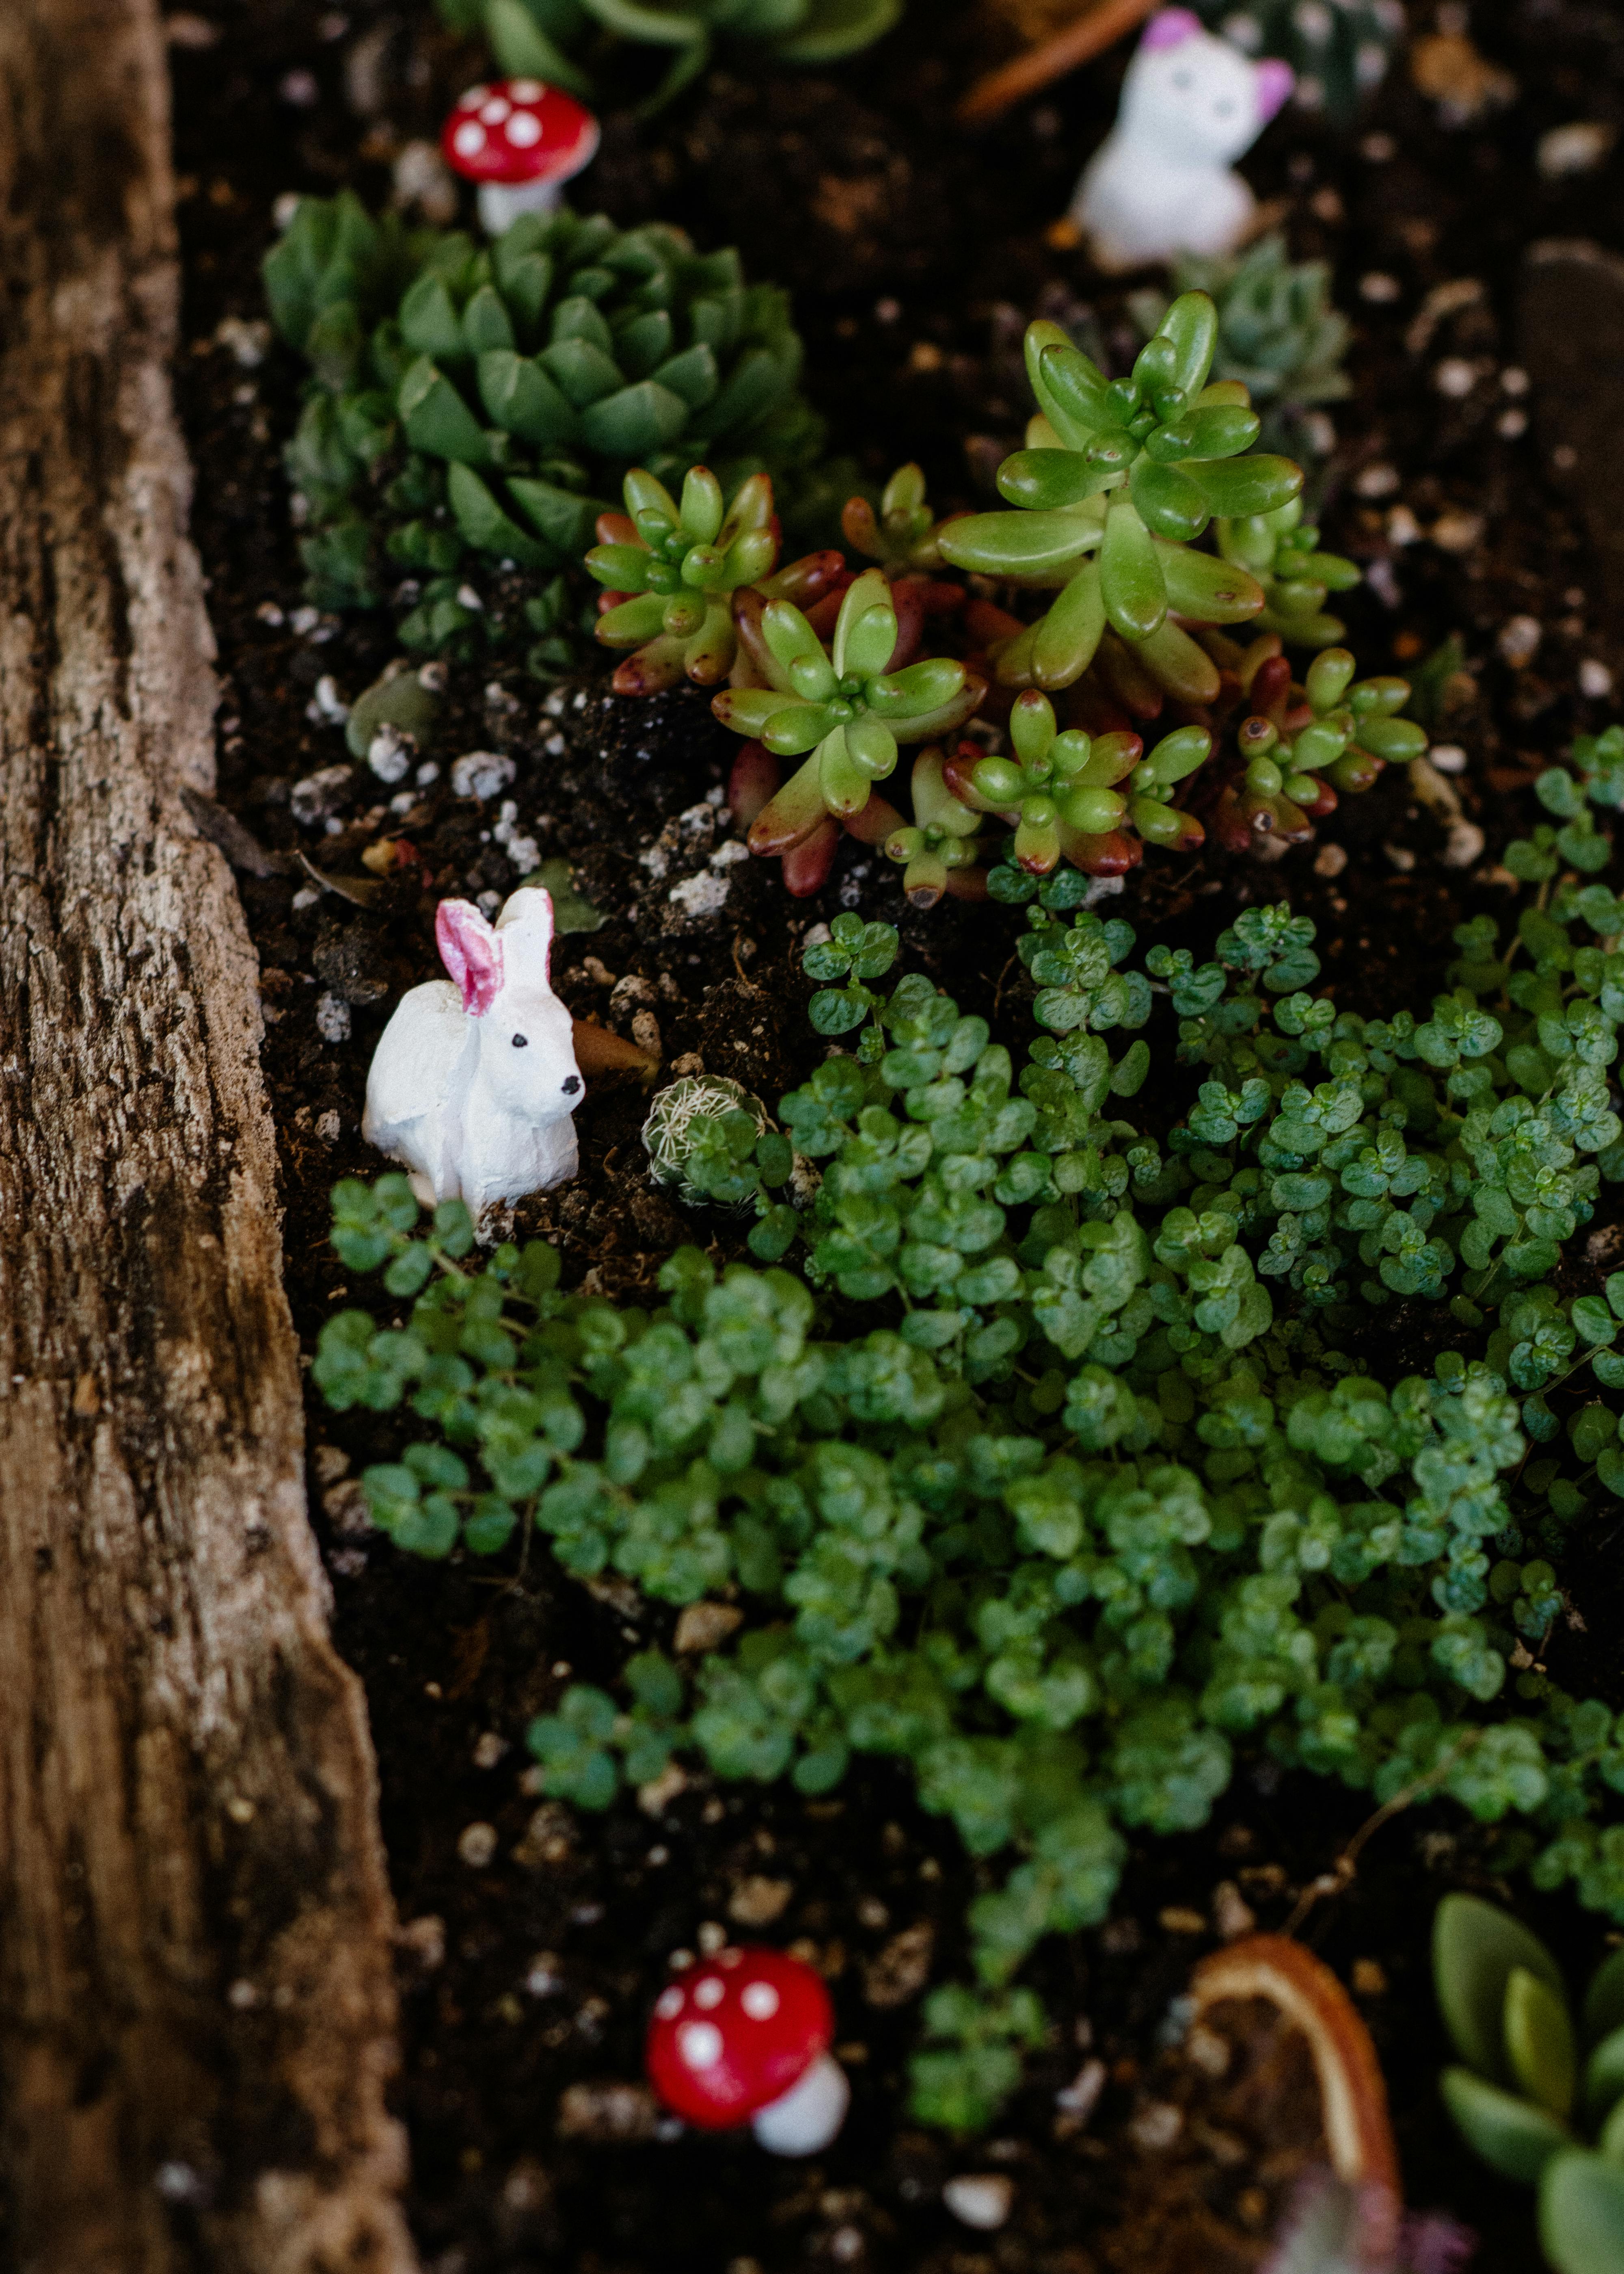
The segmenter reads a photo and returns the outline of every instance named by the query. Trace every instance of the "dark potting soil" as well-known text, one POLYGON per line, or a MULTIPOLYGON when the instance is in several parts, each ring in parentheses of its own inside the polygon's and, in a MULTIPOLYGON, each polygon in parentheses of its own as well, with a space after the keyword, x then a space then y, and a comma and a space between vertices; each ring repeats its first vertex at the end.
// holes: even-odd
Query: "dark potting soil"
MULTIPOLYGON (((1202 1834, 1141 1844, 1108 1928, 1042 1948, 1029 1971, 1056 2025, 991 2138, 960 2147, 921 2132, 900 2112, 922 1989, 961 1970, 961 1919, 981 1875, 888 1770, 861 1766, 831 1801, 718 1787, 700 1774, 655 1815, 629 1800, 599 1818, 539 1800, 522 1733, 573 1676, 609 1680, 629 1647, 671 1642, 672 1615, 620 1587, 403 1558, 364 1527, 354 1475, 392 1442, 388 1424, 328 1415, 312 1395, 312 1482, 343 1649, 368 1686, 402 1941, 402 2113, 412 2133, 412 2221, 436 2273, 755 2274, 803 2264, 981 2274, 1155 2274, 1252 2267, 1312 2139, 1241 2117, 1161 2043, 1192 1959, 1245 1915, 1278 1926, 1364 1818, 1360 1797, 1251 1765, 1202 1834), (672 1957, 727 1933, 763 1933, 814 1955, 831 1981, 855 2104, 841 2139, 810 2168, 660 2126, 640 2082, 642 2030, 672 1957), (942 2182, 957 2170, 1012 2181, 1008 2223, 979 2235, 943 2208, 942 2182)), ((513 837, 565 857, 605 924, 560 940, 554 977, 574 1011, 740 1080, 771 1103, 823 1055, 804 1020, 800 936, 844 907, 898 923, 906 957, 1015 1038, 1029 1018, 1011 910, 907 912, 894 869, 853 843, 816 899, 789 901, 771 865, 733 860, 721 796, 732 746, 697 694, 616 702, 595 666, 550 691, 505 659, 449 670, 436 782, 399 811, 362 768, 325 825, 295 822, 291 787, 348 757, 324 697, 353 700, 395 652, 388 616, 321 619, 304 605, 278 452, 295 419, 298 372, 263 334, 256 271, 286 191, 388 196, 391 163, 477 69, 421 5, 218 0, 171 19, 186 290, 181 397, 199 471, 194 518, 221 646, 220 815, 198 810, 235 862, 262 964, 266 1067, 282 1146, 289 1299, 307 1349, 349 1286, 326 1241, 330 1185, 380 1169, 357 1133, 367 1058, 398 993, 432 973, 433 900, 513 889, 513 837), (449 760, 478 749, 512 759, 512 783, 483 802, 452 794, 449 760), (415 847, 415 863, 380 877, 360 857, 386 838, 415 847), (365 905, 314 887, 298 855, 360 885, 365 905), (702 875, 726 885, 708 914, 671 895, 702 875)), ((1287 896, 1319 926, 1325 987, 1372 1013, 1426 1003, 1467 915, 1515 911, 1497 855, 1538 817, 1527 786, 1575 732, 1607 722, 1598 672, 1624 663, 1578 516, 1584 469, 1545 465, 1525 376, 1542 344, 1515 338, 1519 258, 1535 237, 1624 237, 1624 164, 1546 182, 1531 162, 1538 135, 1575 119, 1624 124, 1624 26, 1600 0, 1528 0, 1481 11, 1473 35, 1518 86, 1514 108, 1452 126, 1397 73, 1350 139, 1288 112, 1247 165, 1302 256, 1325 257, 1358 328, 1334 454, 1320 471, 1327 542, 1370 568, 1346 610, 1363 668, 1408 670, 1457 638, 1431 724, 1471 759, 1457 787, 1487 850, 1465 870, 1443 867, 1444 832, 1395 773, 1336 815, 1314 847, 1278 862, 1154 855, 1113 903, 1141 932, 1204 950, 1239 905, 1287 896)), ((951 100, 1000 43, 966 0, 911 0, 910 27, 836 74, 750 80, 735 67, 650 124, 616 115, 573 201, 628 222, 663 216, 794 289, 812 396, 871 476, 919 457, 939 510, 970 503, 1026 417, 1018 342, 1032 312, 1092 311, 1120 362, 1134 350, 1121 293, 1044 237, 1114 105, 1120 53, 977 138, 953 124, 951 100)), ((1467 2159, 1440 2114, 1425 1938, 1435 1898, 1453 1884, 1495 1889, 1498 1837, 1440 1808, 1389 1824, 1304 1931, 1357 1992, 1386 2064, 1412 2202, 1451 2205, 1479 2230, 1488 2274, 1534 2263, 1527 2201, 1467 2159)), ((676 1207, 649 1182, 638 1135, 646 1092, 626 1076, 594 1083, 580 1117, 582 1177, 521 1212, 561 1246, 571 1282, 644 1295, 680 1240, 734 1252, 739 1226, 676 1207)), ((1621 1530, 1597 1517, 1577 1531, 1564 1570, 1573 1611, 1548 1645, 1558 1681, 1624 1703, 1618 1626, 1621 1530)), ((1425 1367, 1450 1322, 1415 1305, 1383 1315, 1387 1355, 1425 1367)), ((1534 1911, 1579 1972, 1602 1946, 1601 1928, 1563 1901, 1534 1911)), ((1244 2015, 1240 2061, 1275 2058, 1244 2015)))

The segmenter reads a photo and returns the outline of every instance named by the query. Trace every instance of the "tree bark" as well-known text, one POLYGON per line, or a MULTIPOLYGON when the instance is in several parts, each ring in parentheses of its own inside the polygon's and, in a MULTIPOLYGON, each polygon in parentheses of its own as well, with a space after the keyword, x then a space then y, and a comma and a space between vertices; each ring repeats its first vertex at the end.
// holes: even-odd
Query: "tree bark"
POLYGON ((189 476, 166 373, 177 328, 165 63, 154 0, 0 0, 0 2263, 37 2273, 408 2274, 415 2263, 397 2202, 405 2147, 383 2097, 395 2059, 389 1904, 362 1693, 329 1643, 326 1584, 304 1516, 299 1368, 282 1284, 273 1140, 259 1068, 256 962, 225 862, 187 818, 181 790, 213 788, 211 636, 186 523, 189 476))

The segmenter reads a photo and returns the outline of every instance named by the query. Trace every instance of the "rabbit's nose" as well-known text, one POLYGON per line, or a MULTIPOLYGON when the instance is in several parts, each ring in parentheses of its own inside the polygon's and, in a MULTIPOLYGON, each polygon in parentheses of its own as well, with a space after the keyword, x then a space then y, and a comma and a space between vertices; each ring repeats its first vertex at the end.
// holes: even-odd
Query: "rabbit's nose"
POLYGON ((580 1075, 571 1075, 565 1080, 561 1086, 563 1094, 567 1096, 574 1096, 582 1087, 580 1075))

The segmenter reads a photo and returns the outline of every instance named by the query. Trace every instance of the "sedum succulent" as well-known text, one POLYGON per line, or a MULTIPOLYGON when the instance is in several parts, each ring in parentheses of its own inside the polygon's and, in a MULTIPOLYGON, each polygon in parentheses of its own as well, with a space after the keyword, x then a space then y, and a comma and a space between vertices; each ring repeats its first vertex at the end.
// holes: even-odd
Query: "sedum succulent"
POLYGON ((1048 875, 1064 857, 1087 875, 1120 875, 1142 857, 1134 835, 1177 850, 1193 851, 1205 839, 1200 823, 1171 805, 1172 789, 1202 765, 1211 753, 1213 735, 1204 727, 1187 724, 1167 735, 1147 757, 1139 736, 1119 731, 1093 737, 1075 728, 1060 733, 1049 698, 1030 689, 1018 697, 1011 714, 1011 756, 961 759, 949 770, 950 785, 973 809, 997 814, 1015 832, 1009 855, 1019 869, 1033 876, 1048 875))
POLYGON ((915 907, 933 907, 945 892, 967 896, 981 890, 979 832, 981 810, 955 792, 943 750, 933 746, 915 757, 909 784, 914 821, 906 824, 899 818, 883 841, 884 856, 904 869, 903 890, 915 907))
MULTIPOLYGON (((488 248, 457 232, 405 236, 393 222, 373 222, 348 194, 331 203, 305 199, 265 264, 266 290, 279 331, 311 363, 312 378, 287 463, 311 529, 302 546, 314 597, 327 606, 373 604, 393 575, 425 579, 421 605, 402 632, 409 645, 442 646, 478 622, 478 612, 457 598, 469 564, 510 564, 540 578, 578 560, 606 502, 598 494, 637 465, 669 483, 703 460, 728 487, 759 471, 793 472, 817 456, 823 428, 798 391, 802 351, 782 291, 745 284, 735 252, 698 254, 681 231, 656 223, 623 232, 604 216, 525 216, 488 248)), ((531 614, 538 629, 552 629, 557 595, 531 614)))
MULTIPOLYGON (((1218 336, 1213 366, 1214 379, 1244 383, 1264 423, 1263 440, 1271 448, 1314 448, 1313 431, 1304 414, 1350 395, 1351 384, 1342 367, 1352 328, 1331 300, 1329 264, 1319 261, 1292 263, 1283 235, 1274 232, 1235 259, 1182 258, 1173 264, 1174 291, 1202 290, 1212 297, 1218 312, 1218 336)), ((1168 311, 1168 297, 1154 289, 1130 295, 1129 311, 1145 335, 1152 335, 1168 311)))
POLYGON ((1240 769, 1220 794, 1214 817, 1214 834, 1229 850, 1242 850, 1259 839, 1276 835, 1291 843, 1307 840, 1314 822, 1335 809, 1338 793, 1358 794, 1372 787, 1387 763, 1413 761, 1425 752, 1428 737, 1416 722, 1398 716, 1410 695, 1408 681, 1389 675, 1355 681, 1356 659, 1347 649, 1327 649, 1314 659, 1301 686, 1295 684, 1276 638, 1264 635, 1240 661, 1239 674, 1248 707, 1236 736, 1240 769))
POLYGON ((584 100, 608 100, 623 77, 616 50, 630 41, 671 56, 669 65, 643 109, 645 115, 662 107, 708 66, 718 35, 752 53, 790 64, 822 66, 869 45, 899 20, 903 0, 437 0, 441 18, 455 31, 483 34, 503 72, 547 79, 584 100))
POLYGON ((1253 621, 1257 631, 1276 633, 1293 644, 1320 647, 1339 643, 1346 629, 1341 620, 1324 612, 1329 593, 1351 590, 1362 580, 1357 564, 1319 549, 1319 529, 1304 520, 1300 499, 1273 512, 1221 523, 1216 534, 1222 555, 1255 577, 1264 589, 1266 604, 1253 621))
POLYGON ((1192 0, 1196 11, 1207 25, 1252 56, 1279 56, 1290 64, 1297 76, 1295 100, 1304 108, 1325 110, 1340 125, 1351 123, 1363 100, 1384 78, 1393 50, 1406 28, 1402 0, 1192 0))
POLYGON ((1052 690, 1072 685, 1092 664, 1109 628, 1156 682, 1180 700, 1207 701, 1217 693, 1218 670, 1185 627, 1247 622, 1266 605, 1263 589, 1247 570, 1192 546, 1215 516, 1228 520, 1277 511, 1300 493, 1302 471, 1287 459, 1252 451, 1259 424, 1239 382, 1207 383, 1217 336, 1216 308, 1205 293, 1185 293, 1176 301, 1126 378, 1110 381, 1056 324, 1034 322, 1026 335, 1026 365, 1041 411, 1028 430, 1028 447, 1004 462, 996 479, 1012 510, 964 517, 944 525, 937 540, 943 556, 964 569, 1058 594, 1040 620, 1004 644, 996 659, 1001 681, 1052 690))
POLYGON ((883 573, 868 569, 846 588, 828 648, 799 608, 786 599, 770 599, 761 612, 750 656, 765 684, 732 687, 715 697, 712 707, 722 724, 760 742, 773 757, 804 757, 801 768, 758 815, 750 830, 750 847, 762 855, 786 854, 825 823, 858 815, 868 804, 872 787, 895 771, 899 742, 931 741, 971 717, 985 691, 985 683, 961 662, 944 658, 921 659, 891 670, 898 643, 898 614, 883 573))

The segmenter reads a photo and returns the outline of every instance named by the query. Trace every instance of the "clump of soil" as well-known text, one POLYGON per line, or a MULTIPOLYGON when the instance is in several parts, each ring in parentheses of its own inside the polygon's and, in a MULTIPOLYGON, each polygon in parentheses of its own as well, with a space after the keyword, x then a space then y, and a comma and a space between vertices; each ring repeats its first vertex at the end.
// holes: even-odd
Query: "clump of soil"
MULTIPOLYGON (((355 1475, 391 1443, 390 1426, 312 1403, 312 1480, 343 1649, 368 1686, 402 1937, 404 2062, 398 2098, 413 2138, 412 2220, 435 2274, 566 2268, 585 2274, 760 2274, 807 2263, 968 2274, 1141 2274, 1199 2217, 1204 2265, 1255 2267, 1295 2172, 1319 2150, 1285 2047, 1248 2128, 1198 2110, 1170 2042, 1190 1962, 1248 1921, 1275 1927, 1359 1825, 1363 1799, 1252 1764, 1202 1835, 1143 1844, 1109 1928, 1043 1948, 1029 1972, 1056 2026, 991 2139, 957 2146, 909 2125, 903 2074, 924 1988, 961 1968, 963 1912, 985 1876, 887 1768, 861 1766, 829 1802, 691 1778, 652 1813, 628 1799, 598 1818, 545 1801, 525 1764, 523 1728, 574 1677, 609 1680, 630 1648, 671 1643, 672 1615, 619 1585, 564 1584, 538 1556, 522 1573, 415 1564, 366 1531, 355 1475), (641 2087, 641 2031, 673 1954, 755 1931, 804 1950, 831 1979, 855 2100, 841 2140, 811 2167, 774 2163, 741 2139, 674 2136, 641 2087), (955 2219, 941 2192, 955 2172, 1011 2182, 1006 2223, 982 2233, 955 2219)), ((415 6, 221 0, 174 47, 189 346, 181 393, 199 471, 195 518, 221 647, 220 812, 199 814, 237 866, 262 964, 266 1063, 282 1147, 289 1291, 306 1346, 350 1288, 326 1242, 331 1183, 379 1170, 357 1129, 368 1056, 399 993, 433 971, 432 904, 447 892, 499 901, 536 859, 565 858, 604 924, 559 941, 554 978, 574 1012, 776 1099, 823 1055, 802 1014, 801 936, 845 907, 899 924, 906 959, 1011 1032, 1027 1017, 1015 910, 906 910, 896 870, 853 843, 814 900, 789 901, 774 865, 741 859, 722 796, 733 745, 695 692, 620 702, 595 666, 549 689, 504 655, 448 669, 430 779, 383 783, 343 748, 342 712, 395 654, 388 614, 338 621, 305 607, 277 451, 295 419, 299 374, 263 331, 256 275, 280 194, 351 185, 372 203, 477 64, 415 6), (498 760, 483 796, 458 789, 452 761, 480 750, 498 760)), ((1440 984, 1458 922, 1517 906, 1495 859, 1533 817, 1526 787, 1576 729, 1605 722, 1607 673, 1622 668, 1575 510, 1541 470, 1513 319, 1519 251, 1530 235, 1618 229, 1624 171, 1546 182, 1526 162, 1547 126, 1624 111, 1616 26, 1577 0, 1528 0, 1483 33, 1522 92, 1512 113, 1453 129, 1397 76, 1351 139, 1288 113, 1248 166, 1302 256, 1327 258, 1357 325, 1352 400, 1320 480, 1327 542, 1368 568, 1346 609, 1363 668, 1410 670, 1453 637, 1459 651, 1432 689, 1434 738, 1470 754, 1457 785, 1488 850, 1467 870, 1442 867, 1443 832, 1395 772, 1282 862, 1152 855, 1114 906, 1148 936, 1205 949, 1240 904, 1287 895, 1318 924, 1325 985, 1371 1014, 1422 1003, 1440 984)), ((1025 418, 1018 339, 1031 313, 1090 312, 1119 362, 1137 345, 1121 294, 1043 237, 1113 107, 1120 53, 975 139, 951 123, 951 101, 1006 41, 968 4, 913 4, 914 26, 837 74, 762 79, 729 71, 650 124, 615 115, 575 201, 629 223, 659 215, 794 288, 812 395, 868 475, 918 457, 940 510, 973 503, 1025 418)), ((1494 1886, 1498 1835, 1438 1812, 1387 1827, 1310 1935, 1357 1989, 1386 2061, 1412 2199, 1453 2202, 1482 2231, 1485 2274, 1533 2263, 1527 2201, 1466 2161, 1439 2112, 1425 1928, 1446 1886, 1494 1886)), ((678 1207, 647 1178, 638 1081, 596 1082, 580 1116, 582 1177, 522 1212, 562 1247, 570 1280, 645 1299, 673 1244, 737 1248, 739 1226, 678 1207)), ((1551 1639, 1552 1674, 1620 1701, 1618 1535, 1593 1525, 1567 1570, 1576 1621, 1551 1639)), ((1428 1364, 1440 1322, 1415 1306, 1394 1321, 1410 1362, 1428 1364)))

